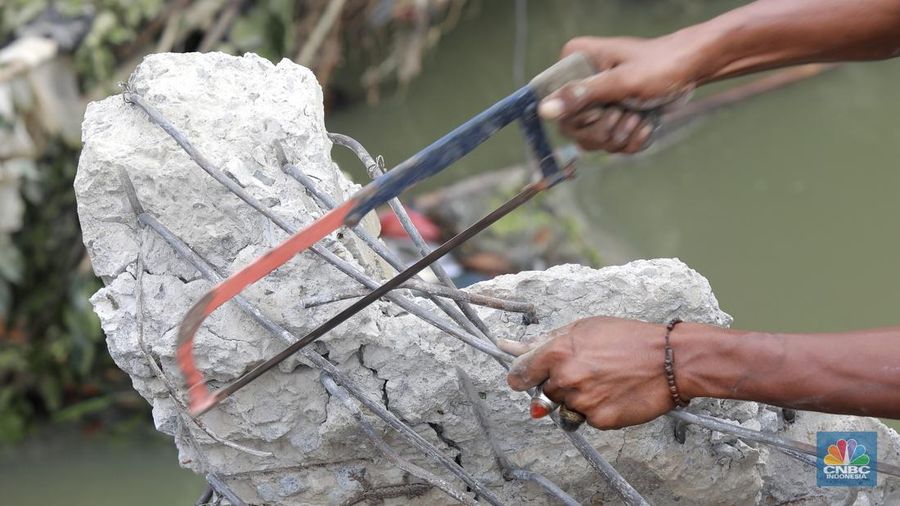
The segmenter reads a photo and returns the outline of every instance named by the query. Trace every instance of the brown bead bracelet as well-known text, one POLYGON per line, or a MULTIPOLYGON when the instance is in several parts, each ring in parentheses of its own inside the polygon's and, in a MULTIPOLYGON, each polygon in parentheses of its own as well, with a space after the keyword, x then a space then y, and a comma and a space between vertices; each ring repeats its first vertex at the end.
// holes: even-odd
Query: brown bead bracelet
POLYGON ((679 394, 675 381, 674 366, 674 354, 670 344, 670 334, 677 324, 683 321, 677 318, 670 321, 666 326, 665 341, 665 351, 664 370, 671 395, 676 407, 685 407, 689 405, 689 401, 684 401, 679 394))

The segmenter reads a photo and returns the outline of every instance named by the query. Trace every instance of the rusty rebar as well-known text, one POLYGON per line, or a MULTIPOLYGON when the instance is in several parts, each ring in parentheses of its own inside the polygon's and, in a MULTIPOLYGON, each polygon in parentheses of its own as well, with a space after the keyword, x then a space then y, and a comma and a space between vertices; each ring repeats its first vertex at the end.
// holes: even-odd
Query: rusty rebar
POLYGON ((329 375, 323 372, 319 380, 332 397, 340 401, 350 412, 362 431, 370 440, 375 448, 386 458, 399 468, 441 490, 449 496, 463 504, 473 505, 477 503, 462 491, 458 490, 442 478, 421 467, 402 458, 400 454, 384 441, 381 436, 362 414, 359 408, 351 398, 345 389, 337 385, 329 375))
POLYGON ((516 466, 510 461, 503 451, 492 430, 481 399, 475 390, 470 377, 461 368, 457 367, 456 371, 459 382, 470 404, 477 423, 488 442, 503 477, 507 480, 519 480, 530 481, 538 485, 551 495, 567 506, 580 506, 578 502, 549 479, 539 473, 516 466))
POLYGON ((231 490, 222 478, 212 473, 206 474, 206 479, 210 486, 221 496, 225 498, 230 502, 232 506, 247 506, 247 504, 231 490))
MULTIPOLYGON (((448 469, 492 504, 502 504, 496 496, 454 461, 442 453, 414 430, 399 419, 384 406, 369 397, 339 369, 319 354, 309 349, 304 349, 299 352, 307 360, 330 375, 333 379, 345 388, 359 401, 393 428, 418 449, 448 469)), ((144 212, 138 218, 156 232, 174 249, 177 254, 193 265, 204 278, 213 283, 219 282, 223 279, 208 262, 188 246, 151 215, 144 212)), ((241 295, 237 295, 232 300, 255 321, 267 330, 289 344, 297 341, 298 337, 285 329, 263 314, 260 310, 241 295)))
MULTIPOLYGON (((375 161, 362 144, 351 137, 341 134, 329 133, 329 137, 334 143, 349 149, 355 153, 357 157, 366 167, 368 175, 373 179, 383 174, 381 166, 375 161)), ((388 200, 388 204, 415 245, 421 257, 427 256, 432 250, 413 223, 409 215, 397 197, 388 200)), ((456 302, 460 309, 469 320, 475 326, 492 342, 496 342, 489 330, 473 308, 466 302, 457 300, 456 302)), ((432 266, 432 270, 438 279, 446 286, 450 288, 457 288, 441 264, 436 263, 432 266)))
MULTIPOLYGON (((148 116, 149 120, 165 131, 189 156, 196 164, 214 179, 254 209, 269 219, 277 226, 289 234, 294 234, 298 230, 286 221, 273 213, 254 197, 229 178, 192 145, 187 137, 141 96, 126 90, 124 94, 125 102, 139 106, 148 116)), ((389 293, 384 296, 411 314, 418 317, 427 323, 477 349, 497 358, 507 360, 507 355, 491 343, 472 338, 438 319, 410 300, 395 293, 389 293)), ((376 289, 380 284, 329 250, 318 245, 313 245, 310 250, 344 273, 370 290, 376 289)))
MULTIPOLYGON (((148 116, 149 120, 165 131, 189 156, 203 170, 226 188, 289 234, 294 234, 297 230, 268 209, 254 197, 226 176, 192 145, 185 135, 170 122, 157 110, 138 95, 127 89, 123 95, 124 100, 141 108, 148 116)), ((589 462, 629 504, 646 504, 643 498, 610 466, 608 462, 579 435, 568 433, 569 439, 589 462)), ((385 297, 407 311, 446 333, 499 360, 507 358, 506 354, 491 344, 478 339, 472 339, 433 317, 408 299, 389 293, 385 297)), ((327 249, 314 245, 310 249, 341 271, 370 289, 375 289, 380 285, 327 249)), ((138 218, 162 227, 161 223, 149 214, 144 213, 138 218)), ((250 315, 266 318, 258 311, 249 310, 250 315)), ((291 343, 297 339, 288 332, 286 342, 291 343)), ((184 245, 184 253, 196 255, 191 249, 184 245)), ((208 271, 218 277, 214 270, 207 265, 208 271)), ((304 356, 314 356, 304 352, 304 356)), ((176 239, 173 234, 169 233, 171 237, 176 239)))
MULTIPOLYGON (((400 289, 407 289, 421 296, 426 295, 465 301, 477 305, 508 312, 522 313, 526 319, 534 319, 535 309, 534 304, 528 302, 505 299, 468 292, 458 289, 451 289, 445 286, 414 279, 411 279, 401 285, 400 289)), ((325 294, 306 297, 299 301, 300 307, 309 308, 364 296, 369 292, 361 289, 337 294, 325 294)))
MULTIPOLYGON (((753 430, 712 416, 692 413, 681 409, 669 411, 667 416, 712 430, 733 435, 745 440, 769 445, 778 448, 788 450, 788 454, 799 452, 808 455, 817 456, 816 446, 811 444, 782 437, 769 432, 753 430)), ((900 476, 900 466, 893 465, 878 461, 878 472, 896 476, 900 476)))
MULTIPOLYGON (((210 429, 199 419, 190 416, 187 407, 177 394, 177 390, 148 350, 144 338, 143 313, 143 280, 144 272, 143 259, 144 235, 147 229, 139 220, 139 237, 136 264, 135 282, 137 291, 136 298, 136 313, 138 330, 137 335, 137 343, 154 376, 162 382, 170 398, 174 403, 182 422, 186 419, 193 423, 210 438, 228 447, 247 454, 259 457, 272 457, 273 453, 254 449, 244 446, 221 437, 210 429)), ((123 168, 120 168, 118 174, 131 207, 137 217, 144 212, 143 207, 138 200, 132 184, 123 168)))
MULTIPOLYGON (((338 204, 330 195, 318 189, 316 183, 293 164, 287 163, 285 159, 281 164, 282 170, 304 186, 307 191, 318 203, 322 207, 328 210, 334 209, 338 204)), ((398 255, 386 247, 386 245, 370 234, 360 224, 351 228, 352 232, 374 252, 399 272, 403 271, 406 267, 398 255)), ((478 338, 490 339, 462 313, 446 301, 430 296, 429 299, 460 326, 478 338)), ((436 262, 429 267, 435 272, 439 264, 436 262)), ((279 158, 283 158, 280 147, 276 146, 279 158)))

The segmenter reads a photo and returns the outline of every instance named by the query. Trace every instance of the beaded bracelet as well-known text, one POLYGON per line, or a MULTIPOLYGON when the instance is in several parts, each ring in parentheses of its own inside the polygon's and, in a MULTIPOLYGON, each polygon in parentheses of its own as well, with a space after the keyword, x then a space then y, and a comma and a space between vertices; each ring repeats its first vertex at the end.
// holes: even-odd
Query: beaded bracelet
POLYGON ((665 351, 664 370, 671 395, 676 407, 685 407, 689 405, 689 401, 684 401, 680 396, 675 382, 674 365, 674 354, 670 344, 670 334, 677 324, 683 321, 677 318, 670 321, 666 326, 665 341, 665 351))

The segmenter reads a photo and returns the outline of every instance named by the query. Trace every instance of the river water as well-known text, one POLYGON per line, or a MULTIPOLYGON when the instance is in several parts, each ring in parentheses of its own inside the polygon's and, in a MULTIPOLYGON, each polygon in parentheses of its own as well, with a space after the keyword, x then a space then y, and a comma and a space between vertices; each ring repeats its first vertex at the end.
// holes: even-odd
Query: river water
MULTIPOLYGON (((900 170, 896 169, 900 146, 900 106, 895 83, 900 82, 900 61, 850 65, 788 88, 731 107, 684 131, 670 147, 609 169, 601 154, 584 159, 577 182, 555 188, 568 194, 601 256, 616 263, 632 258, 679 257, 709 279, 723 309, 734 315, 736 327, 793 331, 833 331, 898 323, 900 237, 896 223, 900 213, 900 170)), ((326 120, 330 130, 353 135, 392 166, 514 89, 512 66, 514 21, 512 1, 480 1, 426 59, 423 74, 403 90, 385 95, 376 107, 360 105, 337 112, 326 120)), ((165 441, 65 435, 35 438, 17 451, 0 455, 0 504, 134 505, 183 504, 194 501, 202 489, 202 480, 178 468, 175 451, 165 441)), ((651 0, 528 2, 526 75, 533 75, 554 60, 566 39, 577 34, 656 35, 705 19, 740 3, 735 1, 651 0)), ((434 189, 464 176, 521 163, 525 146, 514 128, 497 135, 472 155, 423 185, 422 189, 434 189)), ((343 153, 337 159, 359 178, 362 174, 343 153)))

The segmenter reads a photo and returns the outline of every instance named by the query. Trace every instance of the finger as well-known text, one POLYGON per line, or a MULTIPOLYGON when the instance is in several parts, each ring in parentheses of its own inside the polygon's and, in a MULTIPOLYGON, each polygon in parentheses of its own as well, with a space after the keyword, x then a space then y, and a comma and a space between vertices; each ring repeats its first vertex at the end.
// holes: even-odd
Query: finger
POLYGON ((628 93, 622 83, 621 74, 614 68, 579 81, 575 81, 564 86, 541 101, 538 108, 539 115, 545 120, 557 120, 565 117, 569 117, 593 104, 616 103, 628 97, 628 93))
POLYGON ((653 134, 655 130, 655 126, 653 123, 644 121, 635 131, 622 152, 629 153, 636 153, 648 147, 651 143, 653 134))
POLYGON ((518 357, 511 365, 507 378, 507 382, 512 389, 518 391, 523 391, 536 386, 544 382, 549 377, 549 366, 546 360, 542 359, 542 346, 518 357))
POLYGON ((551 369, 560 361, 560 354, 556 351, 557 347, 553 345, 557 338, 566 333, 568 327, 562 327, 538 338, 539 346, 520 356, 511 364, 507 379, 509 386, 515 390, 522 391, 540 385, 548 379, 551 369))
POLYGON ((602 132, 604 138, 602 142, 606 142, 611 136, 613 130, 625 114, 623 109, 617 107, 613 107, 608 109, 606 113, 597 124, 596 128, 602 132))
POLYGON ((589 55, 596 44, 596 37, 589 37, 583 36, 581 37, 576 37, 571 39, 565 43, 562 49, 560 59, 564 58, 569 55, 576 52, 583 52, 589 55))
POLYGON ((555 402, 563 404, 566 398, 567 390, 559 385, 552 376, 546 379, 541 386, 544 395, 555 402))
POLYGON ((598 129, 599 124, 613 109, 604 108, 596 106, 580 112, 569 118, 559 120, 559 130, 563 135, 572 139, 579 137, 584 138, 590 136, 603 137, 603 129, 598 129), (595 131, 599 133, 594 134, 595 131))
POLYGON ((607 147, 610 140, 611 132, 624 113, 620 108, 609 108, 605 112, 601 119, 589 126, 571 131, 568 136, 577 142, 581 148, 590 150, 603 149, 607 147))
POLYGON ((626 112, 613 129, 611 138, 612 146, 620 150, 624 148, 628 145, 629 141, 642 121, 642 116, 635 112, 626 112))
POLYGON ((603 107, 598 106, 594 106, 579 112, 564 121, 564 122, 574 126, 576 128, 583 128, 595 123, 601 119, 606 111, 603 107))
POLYGON ((594 428, 601 430, 610 430, 619 429, 630 424, 624 422, 619 411, 613 407, 605 407, 601 406, 593 411, 587 419, 587 423, 594 428))
POLYGON ((586 421, 586 417, 581 413, 571 409, 564 404, 559 406, 558 415, 559 425, 565 432, 575 432, 586 421))
POLYGON ((640 118, 635 119, 634 113, 623 110, 616 123, 609 128, 608 138, 592 149, 601 149, 613 153, 621 152, 626 145, 635 124, 640 122, 640 118))
POLYGON ((499 338, 496 342, 497 347, 503 351, 517 357, 523 355, 538 346, 540 343, 516 341, 499 338))

